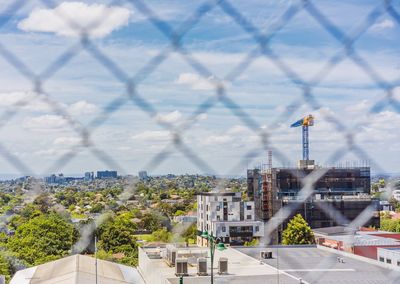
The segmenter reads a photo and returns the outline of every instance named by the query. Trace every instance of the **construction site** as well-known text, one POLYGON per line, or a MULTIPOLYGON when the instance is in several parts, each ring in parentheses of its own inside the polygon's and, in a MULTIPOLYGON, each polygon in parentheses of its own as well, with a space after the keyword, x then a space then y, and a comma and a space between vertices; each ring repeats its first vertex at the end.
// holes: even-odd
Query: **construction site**
POLYGON ((314 118, 311 114, 292 124, 291 127, 302 127, 302 146, 303 154, 302 159, 298 161, 297 167, 272 167, 272 151, 268 152, 268 167, 262 168, 247 169, 247 196, 254 202, 257 219, 267 222, 277 214, 284 207, 290 207, 290 216, 284 220, 277 230, 271 235, 271 243, 275 244, 280 242, 282 232, 286 227, 291 218, 297 214, 301 214, 311 228, 319 228, 337 226, 348 226, 367 208, 375 212, 364 226, 380 227, 379 212, 379 201, 372 198, 370 194, 371 186, 371 173, 369 165, 341 167, 322 167, 309 158, 309 127, 314 125, 314 118), (318 172, 319 176, 312 182, 311 189, 304 182, 304 178, 313 172, 318 172))

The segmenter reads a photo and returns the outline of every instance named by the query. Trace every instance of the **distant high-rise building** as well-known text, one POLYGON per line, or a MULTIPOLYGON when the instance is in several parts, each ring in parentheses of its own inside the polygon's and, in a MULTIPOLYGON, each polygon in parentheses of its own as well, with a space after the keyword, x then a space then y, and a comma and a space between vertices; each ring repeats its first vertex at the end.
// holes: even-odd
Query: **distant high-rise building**
POLYGON ((93 181, 94 179, 94 172, 85 172, 85 175, 84 180, 87 181, 93 181))
POLYGON ((66 180, 63 174, 62 173, 57 176, 58 175, 53 174, 49 176, 44 178, 44 181, 49 184, 61 184, 65 183, 66 180))
POLYGON ((138 174, 139 178, 141 181, 145 181, 148 180, 148 176, 147 171, 140 171, 138 174))
POLYGON ((118 174, 117 176, 117 171, 111 171, 105 170, 107 171, 97 171, 97 178, 100 179, 117 178, 118 174))

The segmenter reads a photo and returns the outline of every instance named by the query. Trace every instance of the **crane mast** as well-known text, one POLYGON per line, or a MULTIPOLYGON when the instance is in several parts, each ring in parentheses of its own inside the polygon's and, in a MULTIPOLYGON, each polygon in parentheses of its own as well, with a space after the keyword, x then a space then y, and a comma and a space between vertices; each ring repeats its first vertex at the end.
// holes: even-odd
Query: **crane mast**
POLYGON ((311 115, 306 116, 295 122, 290 126, 293 127, 302 127, 302 144, 303 160, 306 166, 307 165, 308 165, 310 160, 309 155, 309 127, 314 125, 314 119, 313 115, 309 114, 311 115))

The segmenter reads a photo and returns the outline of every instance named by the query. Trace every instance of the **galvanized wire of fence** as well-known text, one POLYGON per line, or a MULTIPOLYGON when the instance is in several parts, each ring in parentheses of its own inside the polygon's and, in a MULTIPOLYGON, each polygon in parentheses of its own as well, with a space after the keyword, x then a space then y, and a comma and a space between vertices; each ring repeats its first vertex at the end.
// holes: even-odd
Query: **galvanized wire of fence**
MULTIPOLYGON (((175 52, 199 75, 214 87, 214 95, 200 104, 183 124, 176 126, 167 122, 154 120, 160 126, 170 132, 171 136, 170 142, 164 150, 154 156, 144 168, 154 170, 175 152, 180 152, 203 173, 216 173, 212 166, 187 144, 183 140, 186 131, 192 128, 199 116, 208 112, 219 102, 246 126, 259 136, 259 147, 249 150, 232 168, 230 172, 235 173, 249 162, 265 154, 272 149, 277 160, 286 165, 290 160, 285 154, 270 143, 277 122, 289 124, 293 110, 304 104, 315 111, 323 107, 315 90, 339 63, 345 60, 350 60, 357 65, 382 93, 382 97, 369 110, 367 114, 371 115, 389 106, 400 112, 400 103, 393 95, 393 91, 399 84, 399 79, 390 81, 385 78, 355 49, 355 43, 382 16, 388 16, 400 26, 400 15, 394 7, 393 1, 376 1, 376 5, 357 26, 349 31, 343 31, 333 22, 310 0, 293 1, 264 33, 246 17, 229 0, 213 0, 205 1, 194 9, 192 13, 175 29, 166 21, 162 20, 147 2, 140 0, 111 1, 110 5, 128 4, 143 15, 169 42, 169 47, 159 52, 134 74, 129 74, 111 57, 102 52, 91 38, 91 31, 111 15, 105 13, 90 25, 84 28, 67 15, 62 13, 57 16, 79 33, 79 40, 43 69, 32 70, 7 46, 7 42, 0 42, 0 56, 8 62, 10 66, 31 82, 35 97, 45 103, 56 113, 63 117, 80 138, 82 142, 60 157, 45 173, 52 172, 72 161, 83 150, 87 149, 106 165, 124 173, 123 167, 110 155, 96 146, 96 142, 91 137, 92 132, 106 123, 112 114, 117 114, 121 107, 131 103, 138 107, 153 120, 159 114, 158 108, 144 97, 138 90, 138 86, 175 52), (87 52, 111 74, 114 78, 125 86, 125 90, 105 107, 98 116, 86 125, 70 114, 66 108, 44 89, 44 83, 49 80, 83 50, 87 52), (256 44, 246 57, 223 78, 218 78, 207 66, 196 59, 183 43, 184 38, 201 20, 206 14, 218 8, 237 24, 243 31, 254 39, 256 44), (226 87, 226 82, 233 82, 248 69, 251 64, 259 58, 265 58, 284 74, 291 83, 299 89, 301 96, 288 103, 281 115, 269 121, 267 128, 262 128, 260 123, 249 114, 246 109, 232 99, 226 87), (300 12, 305 12, 311 18, 336 41, 340 44, 341 49, 325 62, 315 76, 309 80, 305 79, 283 60, 270 41, 300 12)), ((323 118, 331 124, 347 143, 333 152, 328 160, 332 165, 350 152, 363 160, 370 160, 374 168, 379 172, 382 168, 372 156, 355 142, 358 127, 367 126, 371 123, 368 119, 350 129, 335 116, 322 112, 323 118)), ((22 173, 36 173, 25 162, 13 154, 0 141, 0 155, 22 173)), ((296 209, 288 206, 281 209, 266 225, 266 238, 296 209)), ((304 201, 313 194, 313 185, 325 172, 316 171, 303 178, 303 187, 299 194, 304 201)), ((25 106, 32 102, 24 98, 2 114, 0 122, 0 129, 25 106)), ((14 1, 0 14, 0 18, 7 19, 9 15, 17 14, 29 1, 14 1)), ((369 206, 350 226, 355 227, 363 225, 373 214, 369 206)), ((346 218, 332 207, 322 207, 324 212, 340 223, 346 218)), ((39 0, 44 6, 53 9, 58 5, 57 1, 39 0)), ((3 20, 0 24, 0 29, 8 22, 3 20)))

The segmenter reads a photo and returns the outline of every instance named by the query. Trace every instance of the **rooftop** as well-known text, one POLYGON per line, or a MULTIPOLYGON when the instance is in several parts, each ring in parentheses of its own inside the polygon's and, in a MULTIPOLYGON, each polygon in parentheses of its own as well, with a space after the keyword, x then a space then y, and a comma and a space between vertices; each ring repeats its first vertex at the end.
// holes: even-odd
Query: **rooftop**
POLYGON ((338 226, 334 227, 313 229, 316 237, 321 237, 326 238, 331 240, 340 241, 347 245, 362 246, 375 246, 379 245, 400 246, 400 234, 393 233, 389 232, 379 231, 367 231, 369 230, 362 231, 358 231, 343 227, 338 226))
POLYGON ((396 251, 400 251, 400 248, 398 247, 389 247, 385 248, 379 248, 382 250, 387 250, 396 251))
MULTIPOLYGON (((26 269, 18 271, 12 279, 10 284, 49 284, 53 283, 62 284, 80 284, 95 283, 96 274, 95 273, 95 258, 83 255, 75 255, 26 269)), ((135 268, 126 266, 103 260, 97 260, 98 270, 98 282, 104 284, 144 284, 143 279, 135 268)))
POLYGON ((248 248, 242 247, 237 250, 256 259, 260 259, 260 251, 272 251, 273 259, 262 259, 265 264, 281 269, 282 273, 287 273, 293 277, 302 278, 305 283, 332 284, 370 283, 376 284, 399 283, 395 281, 400 279, 400 272, 387 269, 375 264, 370 260, 363 261, 351 257, 321 249, 314 246, 278 246, 267 248, 248 248), (339 262, 337 257, 343 258, 344 262, 339 262))
POLYGON ((201 192, 196 195, 207 196, 235 196, 240 194, 239 192, 239 194, 236 192, 231 192, 223 191, 217 192, 219 191, 215 191, 211 192, 201 192))
MULTIPOLYGON (((244 284, 255 283, 264 284, 270 281, 276 282, 277 276, 277 269, 271 266, 262 264, 257 260, 233 248, 229 248, 223 251, 215 251, 214 274, 215 283, 223 283, 244 284), (223 257, 228 258, 228 274, 220 275, 217 273, 218 269, 218 258, 223 257)), ((139 265, 138 269, 143 276, 147 284, 165 283, 178 284, 180 279, 175 275, 175 268, 168 265, 165 259, 155 257, 157 251, 163 253, 163 248, 141 248, 139 251, 139 265)), ((208 276, 197 276, 197 265, 189 265, 188 270, 189 275, 184 277, 184 283, 199 284, 205 283, 210 283, 210 259, 208 256, 207 260, 208 272, 208 276)), ((279 278, 282 284, 298 284, 300 279, 281 271, 279 278)), ((207 254, 208 248, 197 248, 187 248, 188 253, 191 249, 193 253, 204 252, 207 254)), ((184 248, 179 248, 179 250, 184 251, 184 248)))
POLYGON ((334 226, 332 227, 317 228, 313 229, 313 230, 315 234, 323 235, 327 236, 332 235, 340 235, 344 234, 346 235, 354 233, 358 230, 349 227, 343 226, 334 226))

